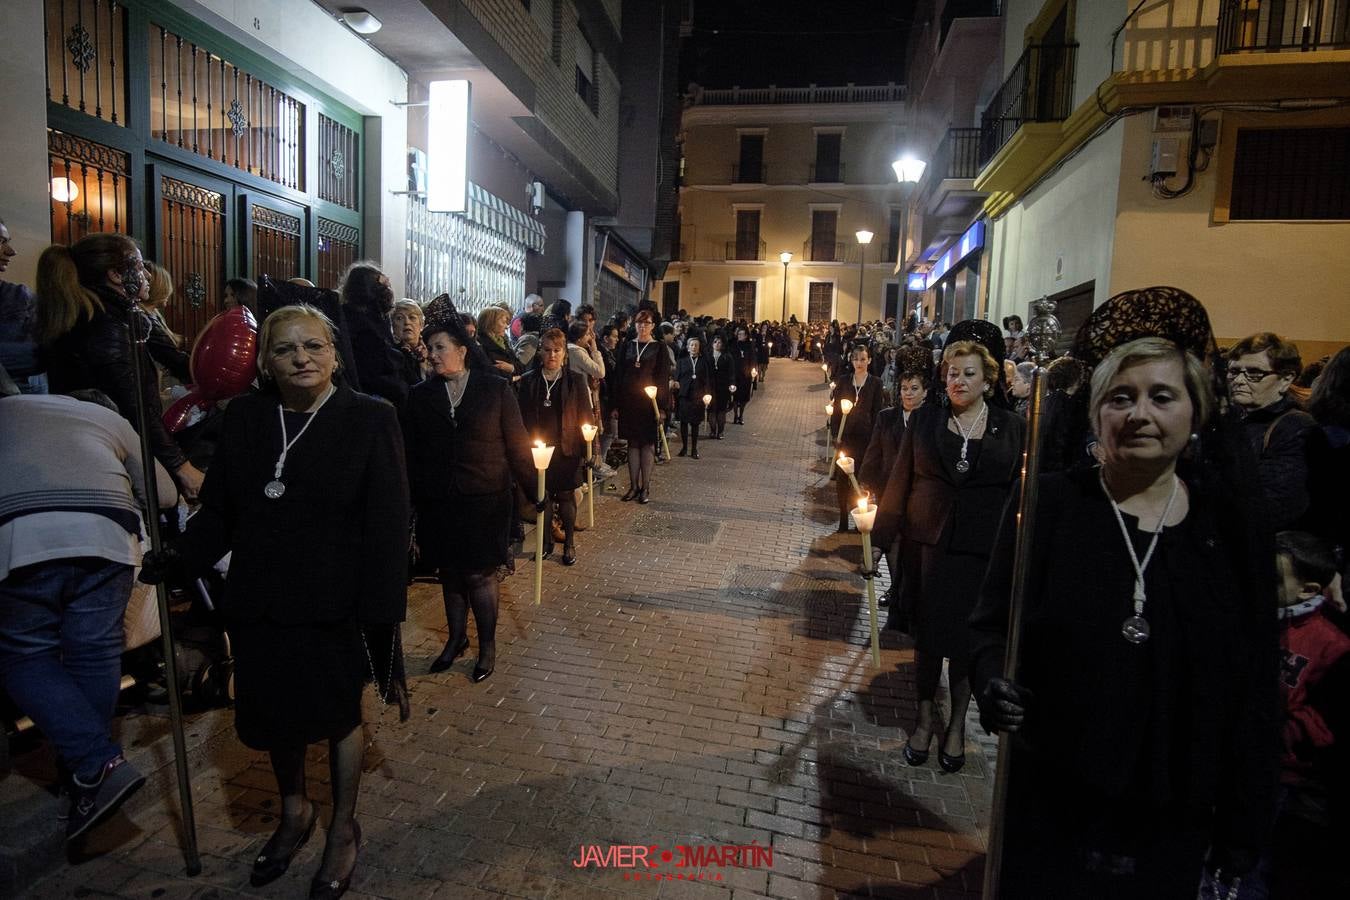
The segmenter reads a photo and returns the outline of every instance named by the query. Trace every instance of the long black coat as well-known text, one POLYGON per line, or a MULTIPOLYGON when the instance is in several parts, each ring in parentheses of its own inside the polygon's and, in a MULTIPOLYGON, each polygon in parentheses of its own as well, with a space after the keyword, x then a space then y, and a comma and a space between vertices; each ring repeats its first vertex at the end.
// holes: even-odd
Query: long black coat
POLYGON ((881 410, 884 402, 880 379, 869 376, 861 389, 855 391, 850 373, 838 382, 831 398, 835 408, 830 420, 831 433, 837 442, 835 452, 844 451, 854 458, 856 465, 861 465, 865 459, 876 417, 881 410), (855 403, 844 425, 843 435, 839 436, 839 426, 842 419, 841 400, 845 398, 855 403))
POLYGON ((733 402, 743 406, 749 403, 752 397, 753 386, 752 371, 758 364, 758 351, 754 341, 736 341, 732 346, 732 351, 736 358, 736 372, 735 377, 736 391, 733 402))
POLYGON ((637 446, 650 446, 660 441, 651 401, 643 390, 647 385, 657 386, 657 404, 663 412, 670 407, 670 383, 673 369, 669 350, 660 340, 652 341, 641 354, 640 367, 636 365, 639 350, 637 341, 631 340, 619 345, 614 373, 617 379, 617 406, 619 414, 619 435, 637 446))
POLYGON ((868 445, 856 475, 860 482, 878 497, 882 495, 891 472, 907 427, 901 406, 897 405, 881 410, 876 416, 868 445))
POLYGON ((584 374, 564 369, 549 398, 553 406, 544 407, 545 387, 540 369, 535 368, 524 375, 518 385, 518 397, 523 426, 530 440, 544 439, 556 447, 547 472, 547 488, 551 491, 572 490, 581 484, 580 463, 585 454, 585 442, 581 432, 581 424, 597 424, 589 399, 589 381, 584 374))
POLYGON ((714 412, 724 412, 730 409, 733 403, 733 396, 730 390, 730 386, 735 383, 737 370, 735 356, 731 353, 724 350, 715 360, 712 351, 708 351, 707 358, 713 364, 714 400, 712 408, 714 412))
POLYGON ((684 356, 678 362, 676 378, 679 384, 677 401, 680 420, 688 422, 700 422, 704 415, 705 409, 702 398, 706 394, 715 394, 715 380, 711 360, 702 356, 696 357, 684 356))
MULTIPOLYGON (((1164 530, 1145 578, 1151 636, 1145 644, 1130 644, 1121 635, 1121 623, 1130 612, 1135 572, 1095 469, 1041 475, 1024 610, 1017 682, 1034 692, 1022 730, 1011 736, 1013 759, 1003 883, 1010 896, 1097 896, 1079 862, 1091 851, 1109 852, 1136 845, 1141 875, 1120 885, 1130 896, 1193 897, 1206 845, 1245 851, 1255 860, 1271 819, 1276 778, 1278 686, 1273 539, 1247 504, 1183 471, 1191 505, 1184 522, 1164 530)), ((978 697, 990 679, 1003 676, 1018 504, 1008 503, 977 606, 970 619, 973 693, 978 697)), ((1144 555, 1149 538, 1126 513, 1138 555, 1144 555)))
POLYGON ((397 413, 390 405, 340 385, 288 454, 282 478, 287 490, 276 501, 263 495, 282 447, 277 395, 269 393, 243 395, 232 400, 224 415, 224 435, 200 492, 201 507, 175 546, 193 571, 203 571, 232 550, 224 609, 231 620, 291 624, 340 622, 393 623, 405 619, 409 499, 397 413))

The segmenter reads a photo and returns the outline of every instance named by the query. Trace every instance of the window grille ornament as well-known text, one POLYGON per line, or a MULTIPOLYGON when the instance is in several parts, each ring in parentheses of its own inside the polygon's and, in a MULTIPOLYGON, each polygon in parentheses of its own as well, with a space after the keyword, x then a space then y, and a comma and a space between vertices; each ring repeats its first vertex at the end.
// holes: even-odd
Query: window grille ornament
POLYGON ((65 45, 71 55, 72 65, 83 73, 88 73, 96 57, 96 51, 88 31, 82 24, 76 23, 71 29, 65 45))
POLYGON ((204 278, 200 273, 190 272, 185 276, 183 284, 183 293, 193 308, 201 308, 207 296, 204 278))
POLYGON ((244 135, 248 126, 248 120, 237 98, 231 101, 226 117, 231 121, 233 133, 235 138, 242 138, 244 135))
POLYGON ((341 180, 345 173, 345 154, 340 150, 334 150, 330 158, 329 165, 334 178, 341 180))

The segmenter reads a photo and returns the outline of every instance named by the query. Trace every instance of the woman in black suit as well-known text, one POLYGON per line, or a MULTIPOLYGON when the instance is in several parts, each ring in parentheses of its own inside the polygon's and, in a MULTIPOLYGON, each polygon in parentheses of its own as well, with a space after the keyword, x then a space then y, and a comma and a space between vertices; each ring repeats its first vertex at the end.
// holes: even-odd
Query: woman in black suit
POLYGON ((620 345, 616 369, 619 422, 619 434, 629 444, 628 463, 631 488, 619 499, 626 501, 650 502, 651 478, 655 463, 655 448, 660 439, 658 429, 664 427, 664 412, 660 423, 644 388, 651 386, 657 387, 657 408, 664 411, 669 405, 672 361, 665 345, 653 336, 655 317, 651 310, 643 308, 634 317, 637 337, 620 345))
POLYGON ((676 378, 679 385, 677 399, 682 447, 678 455, 682 457, 689 453, 693 459, 699 459, 698 438, 701 421, 707 408, 703 402, 704 395, 714 393, 714 384, 712 367, 702 353, 702 340, 697 337, 690 337, 687 342, 687 355, 679 360, 676 378), (692 449, 690 453, 690 441, 692 437, 692 449))
POLYGON ((916 652, 917 721, 904 750, 905 761, 917 767, 927 761, 937 690, 944 658, 948 659, 951 710, 938 757, 944 771, 957 772, 964 763, 965 714, 970 700, 968 619, 978 593, 1003 507, 1019 467, 1026 421, 991 402, 999 366, 985 345, 972 341, 956 341, 945 349, 947 406, 922 406, 911 418, 879 506, 876 528, 878 545, 885 547, 902 535, 900 566, 904 572, 899 602, 912 613, 916 652))
POLYGON ((726 342, 720 334, 712 338, 710 364, 714 384, 712 410, 713 418, 710 429, 712 439, 720 440, 725 430, 726 414, 733 405, 734 394, 731 390, 736 378, 736 365, 734 355, 726 350, 726 342))
MULTIPOLYGON (((567 338, 559 328, 551 328, 541 336, 535 366, 520 380, 518 395, 525 430, 531 441, 540 440, 555 448, 546 473, 546 502, 555 507, 565 530, 562 565, 571 566, 576 562, 574 539, 577 509, 575 491, 580 484, 585 445, 581 430, 583 424, 594 424, 587 375, 567 369, 567 338)), ((543 557, 547 560, 554 551, 551 529, 547 529, 543 557)), ((546 508, 544 522, 552 523, 552 512, 546 508)))
POLYGON ((536 478, 529 441, 510 382, 493 373, 477 342, 470 338, 449 297, 441 296, 427 305, 424 337, 434 373, 411 391, 404 415, 404 436, 412 498, 417 514, 417 536, 424 563, 439 570, 449 634, 446 646, 430 667, 431 672, 444 671, 468 647, 467 614, 472 607, 478 635, 478 658, 471 676, 476 683, 490 677, 495 665, 495 630, 499 601, 497 568, 508 562, 511 512, 513 504, 512 477, 522 484, 532 484, 536 478))
POLYGON ((394 407, 333 381, 338 368, 332 322, 310 305, 293 305, 273 312, 262 325, 258 359, 264 390, 234 398, 224 416, 224 436, 204 481, 200 508, 172 549, 144 569, 142 580, 205 572, 229 550, 232 554, 223 609, 235 659, 235 728, 246 747, 268 751, 282 800, 280 824, 254 862, 250 882, 257 887, 278 878, 314 830, 319 808, 306 795, 304 764, 307 744, 328 741, 333 809, 323 859, 310 890, 310 897, 339 897, 349 886, 361 838, 354 816, 362 764, 361 693, 373 660, 387 660, 374 678, 398 678, 396 632, 405 615, 408 502, 401 435, 394 407))
POLYGON ((735 385, 733 400, 735 412, 733 424, 744 424, 744 415, 746 406, 750 400, 754 386, 754 379, 751 373, 757 367, 758 353, 756 345, 750 338, 748 331, 744 325, 737 325, 733 350, 736 360, 735 385))
MULTIPOLYGON (((848 354, 852 372, 837 382, 831 398, 834 408, 829 424, 831 432, 836 438, 835 453, 851 456, 858 470, 864 465, 876 417, 881 411, 883 400, 880 379, 870 375, 869 368, 871 360, 870 352, 865 344, 857 344, 848 354), (853 404, 847 420, 843 420, 841 402, 845 398, 853 404), (841 420, 844 425, 843 434, 838 434, 841 420)), ((847 532, 849 528, 849 510, 855 503, 851 483, 847 474, 831 461, 831 476, 835 481, 839 515, 839 532, 847 532)))

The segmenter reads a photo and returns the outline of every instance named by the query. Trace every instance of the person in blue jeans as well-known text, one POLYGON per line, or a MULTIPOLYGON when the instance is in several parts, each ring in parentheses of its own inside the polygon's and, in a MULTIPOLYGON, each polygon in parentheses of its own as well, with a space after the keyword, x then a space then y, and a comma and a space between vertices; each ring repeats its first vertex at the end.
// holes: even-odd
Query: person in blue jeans
POLYGON ((111 737, 110 725, 119 693, 124 614, 141 554, 142 465, 139 438, 109 399, 95 390, 73 396, 28 394, 0 398, 0 508, 0 685, 49 739, 67 776, 72 800, 66 835, 72 841, 112 814, 145 781, 111 737))

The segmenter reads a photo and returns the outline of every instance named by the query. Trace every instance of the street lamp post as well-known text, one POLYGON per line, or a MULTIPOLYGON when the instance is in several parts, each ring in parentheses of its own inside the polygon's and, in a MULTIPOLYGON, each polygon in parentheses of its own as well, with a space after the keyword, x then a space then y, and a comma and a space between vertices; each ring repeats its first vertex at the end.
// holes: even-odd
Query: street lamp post
POLYGON ((860 262, 857 324, 861 325, 863 314, 863 299, 865 252, 866 247, 873 238, 873 232, 864 229, 856 232, 855 236, 859 245, 860 262))
POLYGON ((785 326, 788 318, 787 303, 787 293, 788 267, 793 255, 790 251, 784 251, 778 254, 784 269, 783 282, 782 315, 781 321, 785 326))
POLYGON ((909 212, 908 207, 912 188, 922 179, 927 163, 909 154, 906 154, 891 164, 901 188, 901 230, 897 266, 899 271, 901 299, 900 308, 900 321, 902 324, 907 314, 908 292, 907 235, 909 212))

